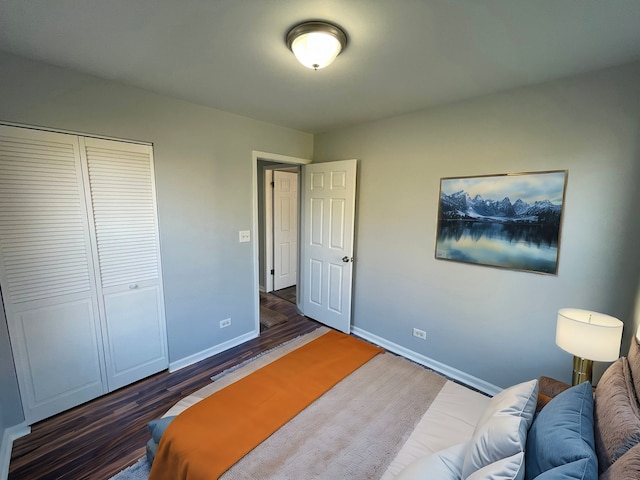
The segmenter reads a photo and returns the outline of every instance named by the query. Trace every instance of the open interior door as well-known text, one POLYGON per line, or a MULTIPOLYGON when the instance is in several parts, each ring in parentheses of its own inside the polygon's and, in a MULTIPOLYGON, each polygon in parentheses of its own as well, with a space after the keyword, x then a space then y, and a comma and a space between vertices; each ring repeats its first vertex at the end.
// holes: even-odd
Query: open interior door
POLYGON ((349 333, 351 320, 354 233, 356 178, 357 160, 351 160, 303 165, 302 199, 303 203, 302 230, 302 243, 300 269, 302 278, 299 304, 305 315, 338 330, 349 333))

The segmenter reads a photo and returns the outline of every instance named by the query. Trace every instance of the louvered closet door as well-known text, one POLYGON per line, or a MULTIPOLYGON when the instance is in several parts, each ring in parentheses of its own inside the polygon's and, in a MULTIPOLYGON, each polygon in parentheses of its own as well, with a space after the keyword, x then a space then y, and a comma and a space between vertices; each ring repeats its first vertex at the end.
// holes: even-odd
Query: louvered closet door
POLYGON ((110 391, 167 368, 168 364, 156 210, 152 150, 150 146, 87 138, 84 142, 93 211, 92 226, 95 230, 100 300, 108 387, 110 391))
POLYGON ((0 283, 26 420, 29 424, 104 394, 104 377, 101 368, 103 356, 99 325, 97 298, 94 276, 78 139, 74 136, 4 126, 0 126, 0 283))

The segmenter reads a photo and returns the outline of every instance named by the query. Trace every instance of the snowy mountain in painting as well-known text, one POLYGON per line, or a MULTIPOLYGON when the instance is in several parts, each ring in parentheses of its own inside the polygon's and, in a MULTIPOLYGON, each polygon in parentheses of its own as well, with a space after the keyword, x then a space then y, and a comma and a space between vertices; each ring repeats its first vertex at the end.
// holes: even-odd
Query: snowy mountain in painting
POLYGON ((539 201, 529 204, 518 198, 513 204, 507 196, 501 200, 485 199, 479 194, 472 198, 467 192, 461 190, 450 195, 441 192, 440 205, 440 216, 444 219, 460 219, 509 223, 530 223, 559 224, 562 209, 560 205, 556 205, 548 200, 539 201))

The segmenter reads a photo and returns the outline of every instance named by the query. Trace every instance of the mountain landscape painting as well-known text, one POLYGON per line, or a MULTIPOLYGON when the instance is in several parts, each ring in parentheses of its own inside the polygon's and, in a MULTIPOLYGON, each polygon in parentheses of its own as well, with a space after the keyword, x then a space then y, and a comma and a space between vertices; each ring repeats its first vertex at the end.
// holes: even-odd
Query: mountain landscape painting
POLYGON ((546 274, 557 274, 560 234, 567 170, 545 172, 441 179, 436 246, 436 258, 546 274))

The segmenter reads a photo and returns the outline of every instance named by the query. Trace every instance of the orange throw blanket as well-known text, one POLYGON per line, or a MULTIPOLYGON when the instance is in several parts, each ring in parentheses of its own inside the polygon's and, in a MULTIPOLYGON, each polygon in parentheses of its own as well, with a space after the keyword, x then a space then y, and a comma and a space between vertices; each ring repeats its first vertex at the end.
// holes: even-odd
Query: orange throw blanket
POLYGON ((383 350, 353 337, 334 331, 329 332, 204 399, 184 411, 171 422, 162 436, 150 475, 148 480, 209 480, 217 478, 250 451, 340 381, 383 350))

